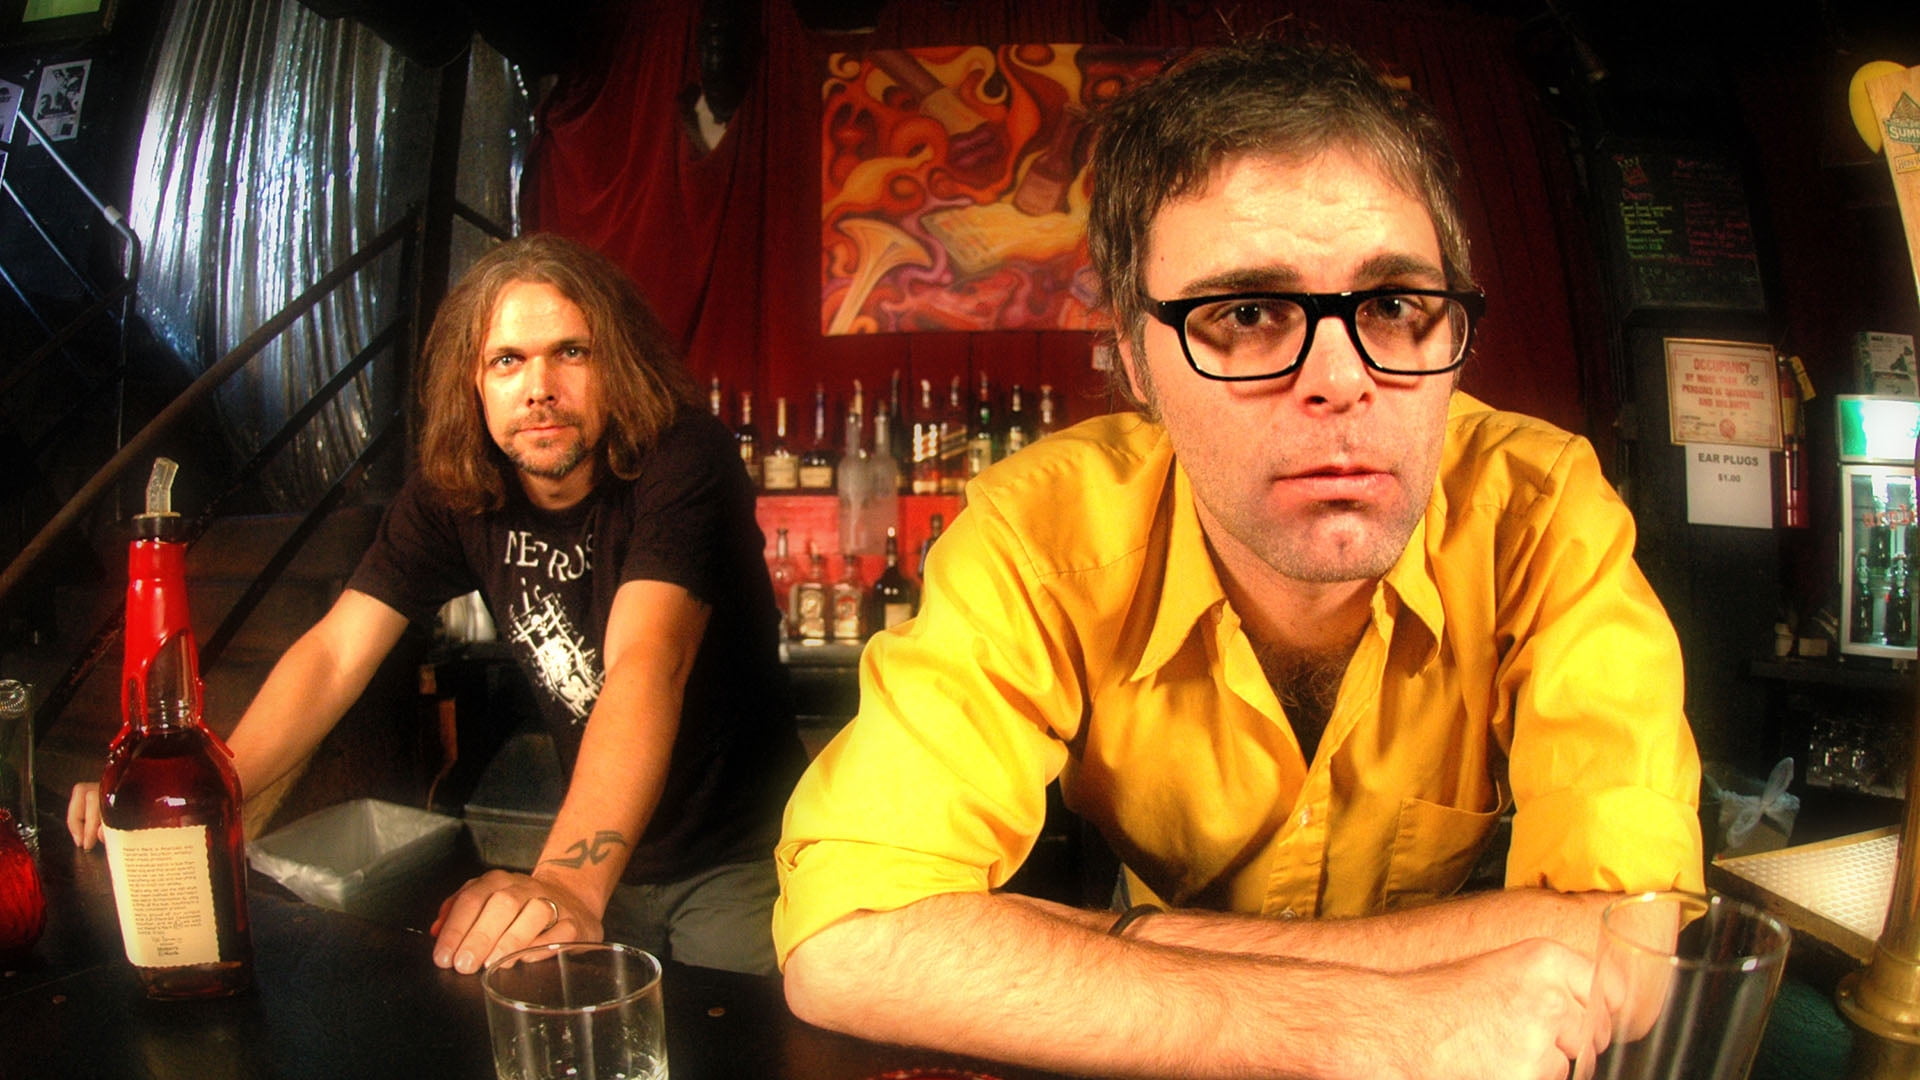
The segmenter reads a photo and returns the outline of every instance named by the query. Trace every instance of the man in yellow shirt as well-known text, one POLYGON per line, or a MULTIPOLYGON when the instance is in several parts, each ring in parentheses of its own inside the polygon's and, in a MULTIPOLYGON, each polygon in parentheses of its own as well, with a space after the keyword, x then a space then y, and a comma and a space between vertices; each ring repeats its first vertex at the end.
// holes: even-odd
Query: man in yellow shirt
POLYGON ((790 1003, 801 1017, 853 1033, 1104 1075, 1563 1077, 1590 1037, 1584 1011, 1600 906, 1623 891, 1701 886, 1697 753, 1682 711, 1681 668, 1674 631, 1632 560, 1633 524, 1583 440, 1454 391, 1483 301, 1472 285, 1446 144, 1432 115, 1345 50, 1260 44, 1199 54, 1110 110, 1096 155, 1090 241, 1117 332, 1120 374, 1140 412, 1088 421, 983 474, 929 563, 921 617, 875 640, 863 658, 861 714, 815 763, 791 799, 777 859, 784 884, 774 923, 790 1003), (1026 857, 1043 822, 1045 785, 1058 776, 1068 806, 1098 827, 1125 865, 1133 901, 1154 900, 1120 918, 996 892, 1026 857), (1514 810, 1505 889, 1453 898, 1507 808, 1514 810))

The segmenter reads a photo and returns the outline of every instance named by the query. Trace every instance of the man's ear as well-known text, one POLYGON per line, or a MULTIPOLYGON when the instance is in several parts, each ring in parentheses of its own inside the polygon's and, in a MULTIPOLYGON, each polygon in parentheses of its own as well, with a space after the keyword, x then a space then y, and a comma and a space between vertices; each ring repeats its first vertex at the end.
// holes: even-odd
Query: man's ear
POLYGON ((1145 403, 1150 400, 1137 366, 1145 361, 1143 349, 1137 350, 1134 343, 1139 339, 1136 335, 1116 334, 1114 341, 1115 362, 1121 365, 1131 394, 1136 402, 1145 403))

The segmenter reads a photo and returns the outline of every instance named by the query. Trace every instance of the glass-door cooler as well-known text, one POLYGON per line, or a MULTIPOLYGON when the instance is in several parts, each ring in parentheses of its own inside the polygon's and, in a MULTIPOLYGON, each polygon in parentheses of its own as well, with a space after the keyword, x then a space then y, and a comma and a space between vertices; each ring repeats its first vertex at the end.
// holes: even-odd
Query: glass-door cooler
POLYGON ((1916 561, 1920 561, 1920 519, 1916 518, 1915 440, 1920 431, 1920 400, 1843 394, 1837 398, 1842 517, 1839 570, 1844 608, 1841 624, 1841 649, 1844 653, 1911 660, 1916 658, 1915 611, 1916 561))

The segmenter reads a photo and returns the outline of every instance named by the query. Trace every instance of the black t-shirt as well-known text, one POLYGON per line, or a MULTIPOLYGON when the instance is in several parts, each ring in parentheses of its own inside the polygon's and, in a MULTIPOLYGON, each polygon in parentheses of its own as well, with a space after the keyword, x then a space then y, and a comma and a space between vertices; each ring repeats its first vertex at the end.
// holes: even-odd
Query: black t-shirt
POLYGON ((763 558, 764 537, 755 520, 753 490, 727 430, 708 414, 687 408, 661 435, 633 481, 603 480, 579 505, 554 513, 534 507, 512 479, 505 508, 475 516, 446 509, 421 477, 411 476, 393 503, 348 586, 380 600, 416 622, 432 624, 444 602, 478 588, 485 598, 500 634, 527 672, 567 774, 571 774, 586 722, 604 679, 603 645, 613 597, 624 582, 647 579, 680 585, 712 609, 688 683, 665 791, 623 875, 630 882, 666 882, 718 864, 765 856, 777 835, 779 813, 804 762, 777 653, 778 616, 763 558))

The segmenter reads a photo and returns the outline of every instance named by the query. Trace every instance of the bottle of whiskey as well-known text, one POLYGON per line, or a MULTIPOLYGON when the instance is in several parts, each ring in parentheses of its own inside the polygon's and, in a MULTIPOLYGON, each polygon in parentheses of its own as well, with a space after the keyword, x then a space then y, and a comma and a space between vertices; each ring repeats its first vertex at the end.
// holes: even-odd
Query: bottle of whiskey
POLYGON ((935 513, 930 516, 928 534, 922 541, 917 553, 916 578, 924 583, 927 562, 931 548, 941 535, 944 525, 944 514, 935 513))
POLYGON ((1025 447, 1029 440, 1029 434, 1023 400, 1023 389, 1018 383, 1010 387, 1004 441, 1004 454, 1010 455, 1025 447))
POLYGON ((954 375, 950 381, 947 407, 940 420, 938 463, 939 493, 957 495, 963 493, 967 476, 966 463, 969 432, 965 405, 963 399, 963 381, 961 375, 954 375))
POLYGON ((870 632, 892 628, 912 618, 917 610, 918 596, 914 586, 900 570, 897 530, 890 527, 887 531, 885 568, 876 580, 868 599, 868 625, 870 632))
MULTIPOLYGON (((757 488, 761 482, 761 471, 759 433, 752 416, 752 395, 750 391, 743 391, 740 396, 739 425, 735 431, 735 437, 741 458, 751 481, 757 488)), ((718 385, 716 379, 715 388, 716 394, 718 385)), ((719 414, 716 406, 715 416, 719 414)))
POLYGON ((941 418, 933 402, 931 381, 923 378, 920 382, 920 396, 912 427, 911 490, 913 494, 938 494, 940 490, 939 457, 941 418))
POLYGON ((787 402, 784 396, 776 398, 776 422, 773 442, 761 459, 762 490, 775 493, 792 492, 798 488, 798 460, 787 443, 787 402))
POLYGON ((823 384, 816 384, 812 440, 798 461, 798 483, 801 491, 832 492, 835 488, 835 456, 828 440, 826 394, 823 384))
POLYGON ((789 552, 788 529, 783 527, 777 530, 774 556, 769 564, 769 575, 780 616, 780 634, 783 639, 793 636, 791 617, 792 589, 799 579, 799 573, 789 552))
POLYGON ((180 518, 170 510, 170 486, 177 466, 165 458, 157 460, 148 487, 145 513, 134 518, 135 540, 130 544, 122 689, 123 727, 110 746, 101 786, 103 836, 125 950, 148 996, 163 999, 225 996, 247 989, 252 980, 252 951, 248 924, 245 851, 238 782, 226 746, 205 726, 196 645, 188 616, 185 580, 185 544, 180 518))
POLYGON ((980 383, 966 452, 966 475, 970 478, 978 475, 996 460, 996 421, 988 375, 983 372, 980 377, 980 383))
POLYGON ((803 644, 820 644, 828 639, 830 627, 830 605, 829 588, 826 577, 824 556, 819 553, 813 541, 809 540, 809 553, 804 575, 793 587, 791 605, 794 639, 803 644))
POLYGON ((841 643, 858 643, 865 638, 866 624, 863 609, 865 602, 865 585, 860 573, 857 555, 848 554, 843 556, 843 574, 832 584, 830 592, 831 622, 831 640, 841 643))

